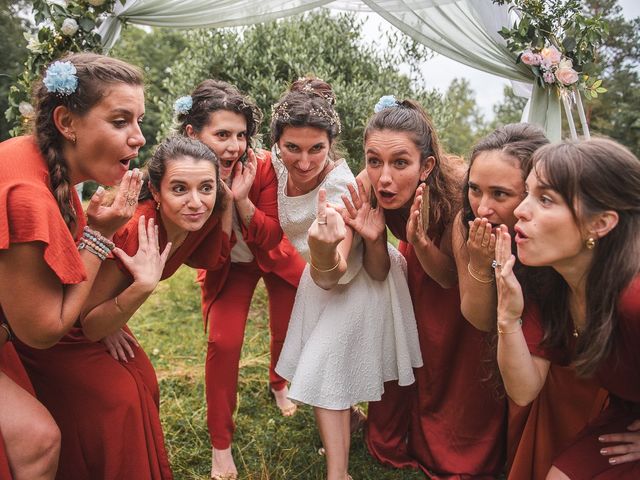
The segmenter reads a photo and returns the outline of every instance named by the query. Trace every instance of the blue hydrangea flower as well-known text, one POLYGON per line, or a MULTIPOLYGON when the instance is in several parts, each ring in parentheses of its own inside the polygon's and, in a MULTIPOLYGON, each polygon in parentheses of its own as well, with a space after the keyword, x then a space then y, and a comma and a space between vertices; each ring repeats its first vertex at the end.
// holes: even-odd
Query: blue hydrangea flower
POLYGON ((174 110, 176 114, 185 114, 189 112, 192 107, 193 103, 191 96, 184 96, 177 99, 174 104, 174 110))
POLYGON ((374 107, 374 112, 377 113, 387 108, 397 106, 398 104, 395 95, 386 95, 381 97, 374 107))
POLYGON ((78 79, 76 75, 77 71, 75 66, 70 61, 56 61, 47 68, 43 82, 48 92, 55 93, 64 96, 72 94, 76 91, 78 84, 78 79))

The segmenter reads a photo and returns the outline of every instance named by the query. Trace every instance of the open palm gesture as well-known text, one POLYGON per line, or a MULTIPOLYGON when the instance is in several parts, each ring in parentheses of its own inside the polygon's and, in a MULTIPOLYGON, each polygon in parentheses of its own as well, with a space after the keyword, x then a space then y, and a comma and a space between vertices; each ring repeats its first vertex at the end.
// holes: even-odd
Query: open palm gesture
POLYGON ((365 240, 374 241, 384 234, 386 227, 384 213, 380 207, 372 208, 369 198, 362 182, 360 179, 356 179, 357 189, 351 184, 348 187, 351 197, 350 201, 346 195, 341 195, 346 209, 342 211, 344 221, 365 240))

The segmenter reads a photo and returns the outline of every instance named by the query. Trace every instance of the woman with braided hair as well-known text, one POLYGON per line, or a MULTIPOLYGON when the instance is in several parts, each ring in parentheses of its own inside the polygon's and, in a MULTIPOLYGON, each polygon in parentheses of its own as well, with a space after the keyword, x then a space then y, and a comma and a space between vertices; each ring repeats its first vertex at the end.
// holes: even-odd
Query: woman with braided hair
POLYGON ((55 476, 60 448, 60 432, 50 414, 35 398, 23 367, 17 357, 11 339, 41 349, 54 345, 73 327, 90 292, 101 264, 113 248, 112 236, 133 214, 141 184, 139 172, 129 170, 129 164, 145 142, 139 124, 144 114, 143 80, 140 70, 122 61, 95 54, 74 54, 52 63, 35 89, 35 135, 16 138, 0 143, 0 319, 2 323, 0 369, 0 430, 5 447, 0 446, 0 477, 20 479, 51 479, 55 476), (86 220, 73 185, 86 180, 93 180, 105 185, 121 184, 112 206, 100 206, 104 191, 101 187, 89 202, 86 220))

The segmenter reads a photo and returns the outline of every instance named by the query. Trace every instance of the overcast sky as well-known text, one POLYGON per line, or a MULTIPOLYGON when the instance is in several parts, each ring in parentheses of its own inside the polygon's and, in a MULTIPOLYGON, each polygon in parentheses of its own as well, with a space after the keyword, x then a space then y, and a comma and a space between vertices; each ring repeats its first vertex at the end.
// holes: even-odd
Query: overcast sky
MULTIPOLYGON (((477 102, 481 110, 486 117, 493 117, 492 106, 502 98, 504 86, 509 83, 502 78, 471 68, 437 54, 434 58, 425 63, 424 70, 429 73, 424 75, 427 88, 435 88, 441 91, 445 90, 454 78, 465 78, 469 80, 471 87, 475 92, 477 102)), ((623 7, 623 13, 628 18, 640 17, 640 0, 619 0, 619 4, 623 7)), ((373 39, 377 38, 378 25, 385 22, 375 14, 368 14, 368 24, 365 29, 367 34, 373 39)))

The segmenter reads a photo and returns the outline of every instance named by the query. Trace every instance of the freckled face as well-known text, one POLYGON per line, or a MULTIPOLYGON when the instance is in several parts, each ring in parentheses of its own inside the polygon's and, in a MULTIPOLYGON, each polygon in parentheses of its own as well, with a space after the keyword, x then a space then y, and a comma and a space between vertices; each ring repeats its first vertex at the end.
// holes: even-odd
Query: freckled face
POLYGON ((527 195, 514 212, 518 220, 514 228, 516 233, 515 240, 517 245, 518 257, 523 264, 531 266, 550 266, 556 268, 575 263, 578 256, 587 253, 580 227, 577 224, 569 207, 559 193, 547 187, 546 182, 543 176, 539 177, 533 170, 526 180, 527 195))
POLYGON ((474 215, 478 218, 486 218, 494 227, 504 223, 511 232, 517 220, 514 214, 515 209, 524 197, 524 183, 518 159, 509 156, 498 150, 481 152, 474 160, 469 171, 469 185, 468 198, 474 215))
POLYGON ((72 114, 69 132, 75 136, 76 142, 68 148, 68 161, 71 171, 72 181, 77 182, 93 180, 101 184, 112 186, 118 184, 128 169, 130 161, 137 156, 140 148, 146 143, 140 127, 145 112, 143 87, 119 83, 108 88, 99 102, 83 115, 72 114))
POLYGON ((421 154, 408 133, 385 130, 371 132, 366 141, 365 147, 366 169, 380 206, 389 210, 398 209, 412 201, 419 182, 425 180, 433 167, 435 161, 432 156, 425 162, 421 162, 421 154))
POLYGON ((278 143, 281 159, 289 174, 289 181, 294 188, 300 192, 308 192, 317 186, 319 176, 325 169, 331 145, 326 131, 315 127, 300 127, 286 126, 283 131, 278 143))
POLYGON ((186 232, 196 231, 200 229, 211 215, 216 201, 216 173, 214 164, 206 160, 195 159, 191 157, 182 157, 167 162, 165 172, 160 184, 160 192, 153 191, 154 199, 160 203, 160 212, 162 220, 170 236, 186 232))
POLYGON ((214 151, 220 162, 220 178, 224 181, 228 179, 232 172, 236 162, 243 156, 247 149, 247 129, 246 120, 244 116, 238 113, 226 110, 218 110, 209 115, 209 121, 200 132, 195 132, 189 125, 187 128, 187 136, 198 139, 214 151))

